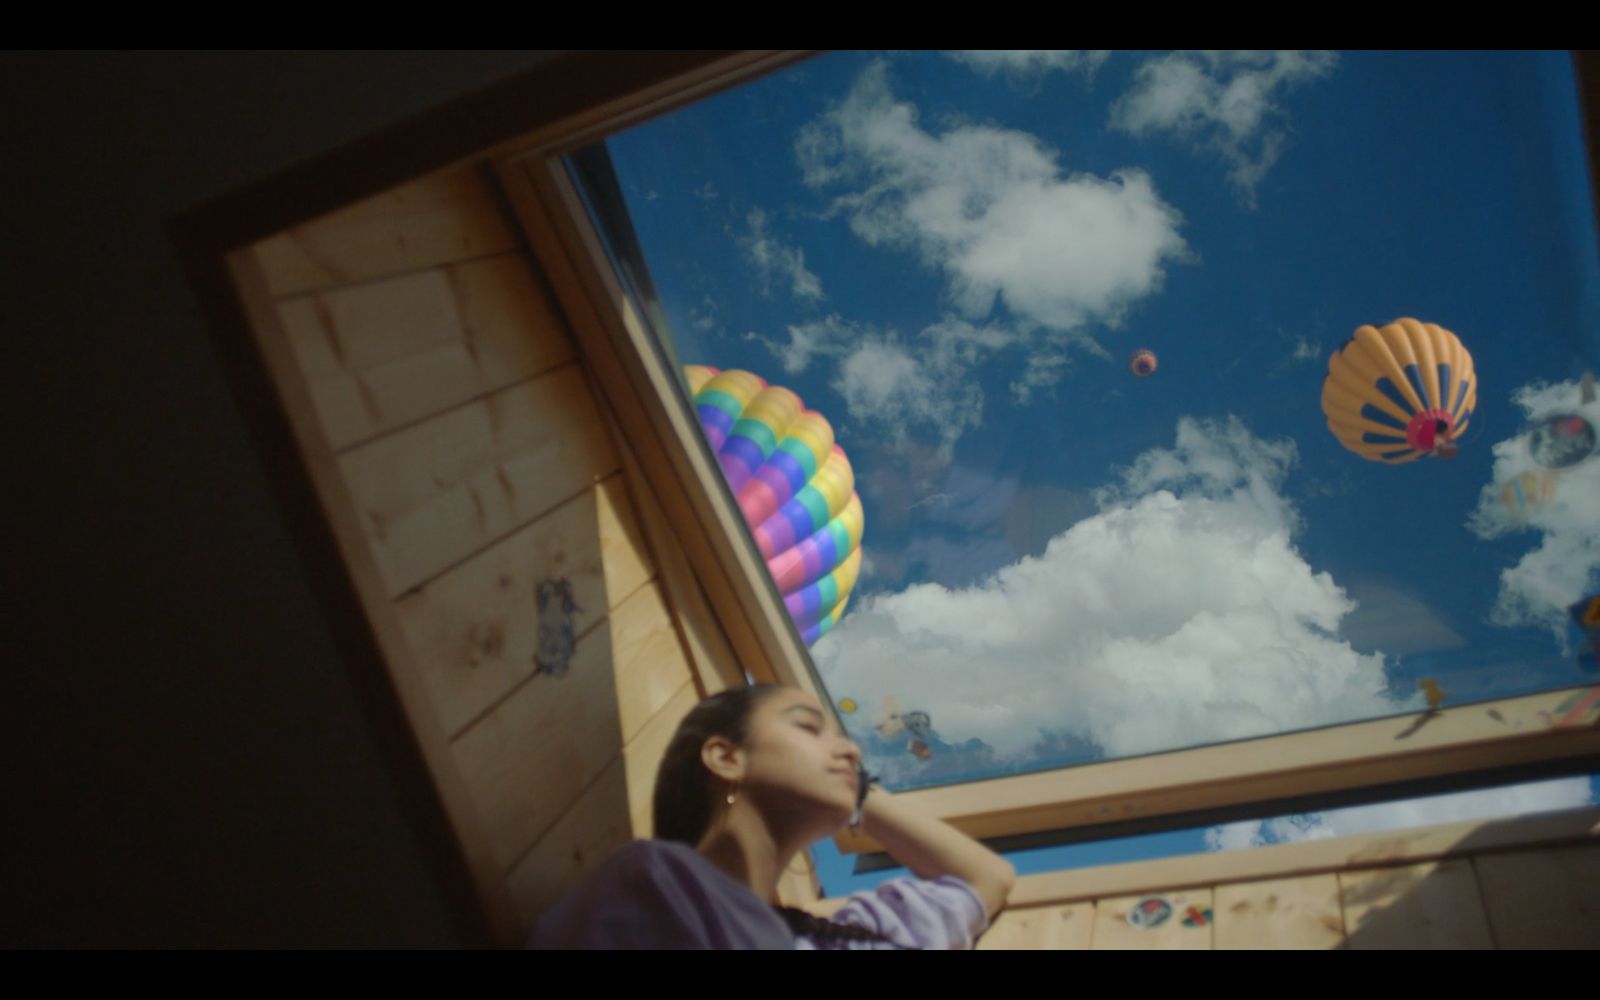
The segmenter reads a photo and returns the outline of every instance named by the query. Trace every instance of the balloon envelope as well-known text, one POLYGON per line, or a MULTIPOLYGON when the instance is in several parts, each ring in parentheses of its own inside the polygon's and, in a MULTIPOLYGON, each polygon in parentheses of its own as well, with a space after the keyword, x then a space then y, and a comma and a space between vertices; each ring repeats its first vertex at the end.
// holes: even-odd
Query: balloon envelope
POLYGON ((687 366, 686 373, 700 423, 791 616, 808 647, 830 630, 840 617, 859 574, 864 517, 848 457, 835 442, 831 426, 821 414, 805 408, 798 395, 744 371, 687 366))
POLYGON ((1465 430, 1476 403, 1476 379, 1471 356, 1450 330, 1405 317, 1381 328, 1361 326, 1346 345, 1330 359, 1321 402, 1330 430, 1347 449, 1370 460, 1396 464, 1435 454, 1447 457, 1465 430))

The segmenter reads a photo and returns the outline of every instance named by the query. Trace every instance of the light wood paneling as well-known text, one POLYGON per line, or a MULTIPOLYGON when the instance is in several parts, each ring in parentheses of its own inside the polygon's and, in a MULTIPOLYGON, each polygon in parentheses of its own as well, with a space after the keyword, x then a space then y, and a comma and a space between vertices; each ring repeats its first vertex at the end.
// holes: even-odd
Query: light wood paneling
POLYGON ((386 436, 343 454, 338 462, 351 491, 389 594, 395 596, 421 583, 589 487, 617 468, 616 459, 579 370, 571 365, 386 436))
POLYGON ((278 234, 255 246, 272 296, 277 297, 349 284, 512 250, 518 246, 518 236, 477 163, 433 173, 278 234))
POLYGON ((624 757, 619 754, 582 796, 562 813, 556 823, 511 870, 507 879, 511 897, 529 930, 538 914, 551 905, 619 847, 632 839, 624 757))
POLYGON ((1200 888, 1176 892, 1108 898, 1096 901, 1091 946, 1094 950, 1209 950, 1212 946, 1211 889, 1200 888), (1140 927, 1129 921, 1130 914, 1148 899, 1163 900, 1169 911, 1166 918, 1153 926, 1140 927))
POLYGON ((1091 946, 1096 907, 1091 903, 1078 903, 1064 906, 1043 906, 1004 910, 978 943, 978 950, 1088 950, 1091 946))
POLYGON ((560 677, 535 676, 453 741, 454 757, 483 818, 486 832, 504 868, 508 868, 551 826, 592 781, 617 758, 625 737, 618 718, 612 660, 614 649, 610 630, 601 625, 578 642, 567 673, 560 677))
POLYGON ((1477 856, 1473 861, 1488 918, 1498 947, 1521 949, 1600 949, 1600 845, 1593 846, 1477 856))
POLYGON ((453 735, 537 670, 534 658, 539 632, 537 592, 542 580, 568 580, 577 609, 573 617, 574 632, 581 636, 649 579, 654 572, 638 532, 620 476, 614 476, 394 603, 395 612, 416 655, 445 727, 453 735))
POLYGON ((460 735, 454 743, 455 757, 479 807, 497 854, 510 866, 549 828, 597 775, 619 757, 629 758, 622 809, 630 824, 648 824, 650 790, 658 761, 678 721, 698 700, 676 635, 655 584, 645 584, 581 639, 565 676, 535 676, 460 735))
POLYGON ((1600 837, 1600 808, 1585 808, 1557 813, 1507 819, 1475 820, 1429 827, 1252 848, 1023 876, 1010 897, 1013 907, 1088 899, 1150 891, 1163 887, 1203 886, 1342 870, 1360 869, 1391 863, 1467 855, 1483 850, 1542 843, 1591 840, 1600 837))
POLYGON ((1338 874, 1348 947, 1355 950, 1403 949, 1481 949, 1494 947, 1470 861, 1464 859, 1338 874))
POLYGON ((635 592, 612 612, 609 623, 612 635, 617 704, 625 739, 631 739, 691 678, 691 673, 676 631, 657 584, 651 583, 635 592))
POLYGON ((1342 947, 1345 939, 1338 878, 1330 873, 1300 878, 1258 881, 1218 886, 1214 889, 1215 909, 1214 948, 1219 949, 1330 949, 1342 947))
POLYGON ((623 750, 624 762, 628 790, 629 812, 634 837, 646 838, 653 835, 653 797, 656 775, 665 750, 682 719, 700 700, 692 682, 686 679, 677 692, 644 725, 623 750))
POLYGON ((546 371, 573 359, 572 346, 525 254, 509 254, 285 300, 279 307, 285 330, 332 446, 339 449, 546 371))

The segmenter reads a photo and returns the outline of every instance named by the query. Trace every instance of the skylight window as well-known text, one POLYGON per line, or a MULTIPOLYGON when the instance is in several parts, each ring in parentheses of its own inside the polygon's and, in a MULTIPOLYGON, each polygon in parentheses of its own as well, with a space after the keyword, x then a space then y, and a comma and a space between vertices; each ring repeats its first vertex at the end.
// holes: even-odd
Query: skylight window
MULTIPOLYGON (((1600 592, 1600 411, 1588 373, 1600 365, 1600 267, 1570 64, 1565 55, 1530 53, 893 54, 845 53, 818 57, 613 136, 572 162, 617 262, 673 363, 753 373, 822 415, 847 457, 864 520, 850 591, 809 654, 842 720, 892 787, 914 788, 1234 741, 1596 683, 1586 600, 1600 592), (1359 456, 1331 432, 1322 401, 1329 360, 1362 325, 1384 326, 1405 316, 1449 330, 1470 354, 1477 379, 1470 413, 1445 384, 1452 460, 1430 438, 1419 460, 1392 465, 1359 456)), ((841 578, 791 605, 802 636, 840 606, 841 578)), ((851 558, 841 549, 809 560, 820 581, 851 558)), ((1570 711, 1596 711, 1580 691, 1570 711)))

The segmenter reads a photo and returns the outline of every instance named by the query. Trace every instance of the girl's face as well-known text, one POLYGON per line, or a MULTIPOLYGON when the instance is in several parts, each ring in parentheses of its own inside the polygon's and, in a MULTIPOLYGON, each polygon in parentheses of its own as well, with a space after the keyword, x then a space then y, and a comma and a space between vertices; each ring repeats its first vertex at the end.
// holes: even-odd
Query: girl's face
POLYGON ((797 824, 818 829, 817 837, 829 836, 850 820, 856 806, 860 749, 835 725, 814 695, 799 689, 783 689, 763 699, 751 713, 745 750, 744 774, 740 781, 740 796, 748 796, 763 812, 787 825, 797 824))

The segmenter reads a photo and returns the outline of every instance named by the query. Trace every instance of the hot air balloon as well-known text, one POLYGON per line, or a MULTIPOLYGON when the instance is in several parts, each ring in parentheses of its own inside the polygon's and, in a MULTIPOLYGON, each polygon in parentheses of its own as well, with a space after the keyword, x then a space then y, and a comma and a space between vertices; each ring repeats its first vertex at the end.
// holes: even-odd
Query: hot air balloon
POLYGON ((700 422, 788 610, 807 647, 836 625, 859 573, 864 518, 851 467, 843 450, 835 442, 831 426, 821 414, 805 408, 798 395, 744 371, 688 366, 686 373, 700 422))
POLYGON ((1427 456, 1452 458, 1476 403, 1476 379, 1471 356, 1451 331, 1405 317, 1381 328, 1365 325, 1356 330, 1350 342, 1331 358, 1321 400, 1330 430, 1346 448, 1369 460, 1396 464, 1427 456))
POLYGON ((1130 356, 1129 369, 1134 375, 1141 377, 1147 377, 1153 374, 1158 366, 1158 358, 1154 352, 1146 348, 1139 348, 1130 356))
POLYGON ((1529 470, 1507 479, 1500 492, 1501 501, 1512 515, 1520 519, 1547 506, 1555 496, 1559 474, 1551 471, 1536 472, 1529 470))

